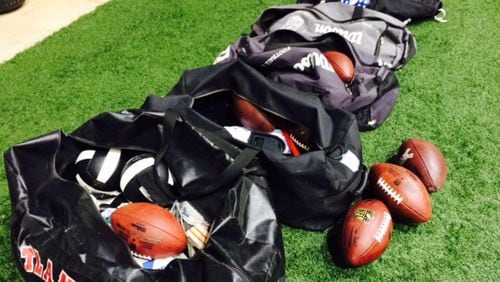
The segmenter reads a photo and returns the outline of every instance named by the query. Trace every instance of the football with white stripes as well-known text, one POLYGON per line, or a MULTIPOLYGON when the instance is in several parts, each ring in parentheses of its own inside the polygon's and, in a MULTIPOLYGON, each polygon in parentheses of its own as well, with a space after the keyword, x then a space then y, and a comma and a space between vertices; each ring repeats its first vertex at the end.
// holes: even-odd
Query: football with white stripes
POLYGON ((395 220, 407 223, 424 223, 429 221, 432 216, 432 208, 430 196, 422 181, 413 173, 409 170, 401 166, 388 163, 380 163, 372 166, 369 173, 369 182, 373 196, 383 201, 388 207, 395 220))
POLYGON ((125 164, 127 158, 122 150, 114 148, 97 148, 93 149, 88 149, 80 152, 75 162, 77 173, 75 176, 78 183, 89 192, 98 198, 109 197, 115 196, 119 194, 119 182, 122 168, 125 164))
POLYGON ((358 267, 369 264, 380 258, 387 248, 389 244, 393 229, 393 223, 391 215, 387 207, 382 201, 375 199, 366 199, 360 201, 350 208, 343 222, 341 237, 341 242, 342 252, 348 265, 352 267, 358 267))

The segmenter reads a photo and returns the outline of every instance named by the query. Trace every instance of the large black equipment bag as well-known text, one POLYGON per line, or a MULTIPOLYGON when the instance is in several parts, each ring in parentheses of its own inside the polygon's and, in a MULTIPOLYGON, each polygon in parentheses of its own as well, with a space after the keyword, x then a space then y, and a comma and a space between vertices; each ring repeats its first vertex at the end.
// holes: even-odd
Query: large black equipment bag
MULTIPOLYGON (((262 175, 262 168, 255 157, 256 151, 249 148, 243 150, 212 134, 213 124, 190 110, 176 111, 166 109, 162 113, 142 110, 129 110, 117 113, 104 113, 91 119, 68 136, 59 130, 14 146, 4 154, 12 206, 11 242, 14 260, 24 280, 29 281, 50 280, 71 281, 284 281, 284 252, 280 225, 276 217, 267 181, 262 175), (173 259, 164 269, 147 270, 134 260, 126 244, 108 225, 95 204, 95 197, 75 181, 75 160, 81 151, 90 148, 97 149, 116 148, 132 153, 147 152, 156 156, 155 169, 161 164, 169 167, 175 180, 173 185, 157 183, 161 189, 153 189, 149 191, 153 199, 170 208, 173 202, 188 203, 199 211, 211 225, 209 240, 206 247, 187 259, 173 259)), ((157 176, 155 181, 161 182, 163 178, 157 176)))
POLYGON ((356 196, 364 189, 366 180, 366 169, 362 162, 362 154, 360 137, 355 117, 351 113, 338 109, 326 109, 318 96, 272 81, 250 66, 239 60, 234 60, 227 63, 186 71, 177 84, 165 97, 150 96, 141 109, 161 112, 168 108, 182 109, 189 106, 197 113, 213 123, 212 132, 242 148, 249 147, 261 151, 259 155, 272 193, 279 220, 287 225, 312 230, 323 230, 337 222, 345 213, 356 196), (283 120, 309 129, 317 148, 298 157, 294 157, 272 149, 266 141, 245 143, 234 138, 225 127, 241 125, 235 116, 231 101, 235 96, 248 100, 262 110, 283 120), (185 97, 192 97, 191 101, 185 97))

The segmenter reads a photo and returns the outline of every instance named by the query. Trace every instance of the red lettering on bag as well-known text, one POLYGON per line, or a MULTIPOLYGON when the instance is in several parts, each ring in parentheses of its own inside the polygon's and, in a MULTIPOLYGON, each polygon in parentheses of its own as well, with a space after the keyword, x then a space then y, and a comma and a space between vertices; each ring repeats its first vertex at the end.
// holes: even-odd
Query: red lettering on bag
POLYGON ((59 276, 58 282, 74 282, 76 281, 72 279, 72 278, 68 276, 64 270, 62 270, 59 276))
POLYGON ((25 259, 24 266, 25 271, 30 273, 33 272, 34 268, 34 264, 33 262, 35 254, 33 248, 30 246, 23 246, 21 249, 21 258, 25 259))
POLYGON ((53 275, 52 266, 52 262, 49 258, 47 261, 47 264, 45 270, 43 274, 43 280, 46 282, 53 282, 53 275))
POLYGON ((43 264, 41 263, 41 259, 39 253, 36 249, 33 249, 33 250, 35 254, 36 261, 35 268, 33 272, 36 275, 41 278, 42 277, 43 269, 43 264))
MULTIPOLYGON (((36 249, 29 245, 27 246, 20 246, 20 255, 21 259, 24 259, 24 270, 28 273, 32 273, 41 278, 46 282, 54 282, 53 269, 53 263, 51 259, 47 259, 45 270, 42 263, 42 259, 39 253, 36 249)), ((72 278, 71 278, 62 268, 58 278, 58 282, 77 282, 72 278)))

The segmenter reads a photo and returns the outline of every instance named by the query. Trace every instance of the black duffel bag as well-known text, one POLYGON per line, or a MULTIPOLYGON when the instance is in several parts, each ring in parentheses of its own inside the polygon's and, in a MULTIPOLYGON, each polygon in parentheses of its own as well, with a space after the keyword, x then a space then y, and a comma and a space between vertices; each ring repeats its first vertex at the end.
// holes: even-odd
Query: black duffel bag
MULTIPOLYGON (((4 154, 12 206, 11 241, 14 261, 25 281, 87 281, 284 281, 284 251, 280 226, 276 217, 267 183, 251 149, 243 150, 211 134, 211 123, 198 118, 187 111, 181 112, 152 113, 140 110, 129 110, 118 113, 104 113, 90 120, 68 136, 60 130, 14 146, 4 154), (160 269, 148 269, 134 258, 126 244, 109 226, 100 211, 104 207, 95 205, 98 195, 77 184, 75 160, 81 151, 89 149, 103 150, 117 148, 130 155, 146 152, 156 156, 155 169, 161 164, 172 167, 171 171, 175 180, 172 186, 157 182, 163 189, 154 188, 148 191, 151 197, 160 204, 170 208, 173 203, 189 203, 210 223, 209 238, 206 245, 188 258, 175 258, 160 269)), ((114 206, 124 194, 119 194, 109 205, 114 206)), ((155 181, 162 182, 162 177, 156 176, 155 181)))
POLYGON ((317 0, 298 0, 297 3, 318 4, 322 2, 338 2, 359 7, 372 9, 378 11, 388 14, 402 21, 408 21, 406 20, 416 21, 425 20, 433 18, 439 22, 444 22, 448 21, 444 17, 446 13, 443 6, 443 2, 439 0, 359 0, 355 1, 351 0, 329 0, 325 1, 317 0))
MULTIPOLYGON (((319 97, 312 93, 307 93, 270 80, 250 66, 239 60, 235 60, 230 62, 188 71, 182 77, 175 87, 164 97, 150 96, 141 109, 161 112, 168 108, 178 108, 192 107, 197 113, 215 124, 211 131, 242 148, 251 147, 260 151, 263 165, 275 202, 279 220, 287 225, 312 230, 323 230, 337 222, 345 213, 355 197, 364 189, 366 180, 366 169, 363 165, 360 136, 354 115, 339 109, 325 109, 319 97), (297 157, 284 154, 263 140, 245 143, 234 138, 226 128, 240 124, 233 111, 232 100, 235 96, 245 99, 283 121, 309 129, 316 148, 297 157), (193 101, 186 101, 186 96, 192 97, 193 101)), ((258 134, 258 138, 265 139, 264 134, 258 134)))

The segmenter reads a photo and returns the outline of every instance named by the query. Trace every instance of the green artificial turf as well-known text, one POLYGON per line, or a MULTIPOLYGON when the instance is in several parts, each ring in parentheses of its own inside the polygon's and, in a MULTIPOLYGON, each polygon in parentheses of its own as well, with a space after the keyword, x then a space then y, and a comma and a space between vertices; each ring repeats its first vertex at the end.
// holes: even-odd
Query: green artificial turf
MULTIPOLYGON (((384 161, 394 153, 404 139, 412 137, 427 139, 440 148, 448 162, 449 172, 445 189, 432 195, 433 219, 428 223, 417 226, 396 224, 391 243, 381 259, 370 265, 356 269, 342 269, 333 264, 325 243, 326 232, 311 232, 283 227, 286 256, 286 273, 288 281, 500 281, 499 253, 500 249, 499 176, 497 161, 500 141, 499 66, 499 1, 477 0, 449 1, 445 3, 448 22, 443 24, 432 21, 411 24, 410 29, 416 37, 418 46, 417 56, 398 75, 401 86, 401 94, 389 119, 376 131, 362 133, 363 157, 367 166, 384 161)), ((272 0, 208 1, 128 1, 114 0, 8 62, 0 65, 0 148, 2 152, 16 144, 57 129, 70 132, 98 113, 138 107, 149 93, 164 94, 174 85, 184 70, 211 64, 219 52, 243 33, 250 31, 250 25, 267 6, 295 2, 272 0)), ((0 281, 12 281, 20 279, 11 257, 9 232, 10 202, 5 172, 2 168, 0 172, 0 254, 0 281)))

